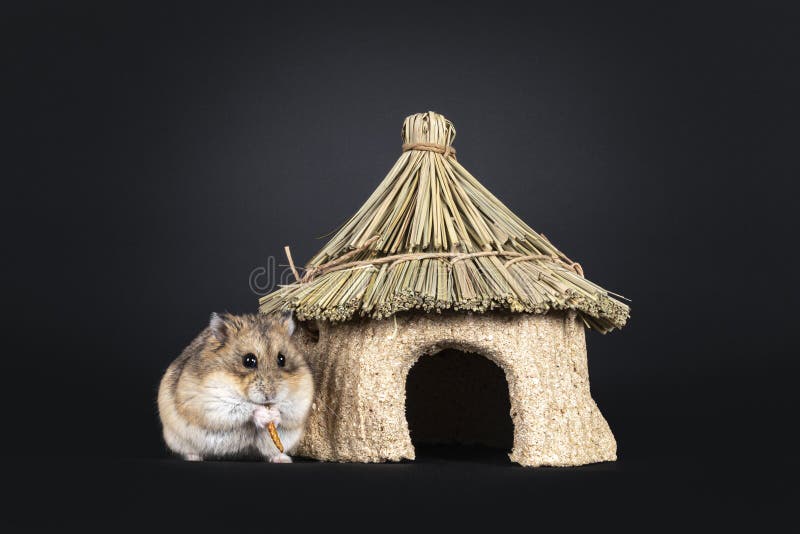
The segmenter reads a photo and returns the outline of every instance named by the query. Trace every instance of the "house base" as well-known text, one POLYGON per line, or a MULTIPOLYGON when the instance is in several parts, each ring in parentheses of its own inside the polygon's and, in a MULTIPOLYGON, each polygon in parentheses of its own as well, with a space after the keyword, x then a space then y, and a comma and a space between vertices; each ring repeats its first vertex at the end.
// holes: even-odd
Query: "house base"
POLYGON ((421 356, 450 348, 486 357, 502 369, 507 380, 514 432, 511 460, 524 466, 574 466, 616 459, 616 441, 590 394, 584 327, 574 312, 539 315, 516 313, 469 314, 452 312, 440 314, 405 313, 385 320, 355 320, 339 324, 320 322, 318 335, 299 327, 297 336, 306 353, 315 375, 317 391, 305 434, 294 454, 327 461, 354 462, 382 462, 416 458, 406 418, 406 381, 409 370, 421 356))

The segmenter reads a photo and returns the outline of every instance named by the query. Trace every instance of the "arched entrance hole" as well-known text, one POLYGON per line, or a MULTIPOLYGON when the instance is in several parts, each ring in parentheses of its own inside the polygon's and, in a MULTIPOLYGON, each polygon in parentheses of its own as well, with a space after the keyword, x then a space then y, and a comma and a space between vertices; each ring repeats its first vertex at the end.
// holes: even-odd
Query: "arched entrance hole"
POLYGON ((513 425, 510 415, 510 403, 508 387, 503 371, 490 360, 478 354, 452 349, 446 349, 434 354, 423 355, 409 371, 406 386, 406 414, 412 441, 417 451, 438 456, 455 451, 454 445, 466 445, 483 452, 501 451, 509 452, 513 444, 513 425))

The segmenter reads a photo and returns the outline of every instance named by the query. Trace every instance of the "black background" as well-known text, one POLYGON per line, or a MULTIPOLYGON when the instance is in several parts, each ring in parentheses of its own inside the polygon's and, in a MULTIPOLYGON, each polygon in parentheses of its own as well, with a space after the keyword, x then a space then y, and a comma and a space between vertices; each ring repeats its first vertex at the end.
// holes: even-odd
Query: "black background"
POLYGON ((532 4, 309 4, 31 3, 2 8, 3 254, 3 444, 7 486, 14 492, 3 518, 30 529, 61 521, 154 525, 243 525, 287 518, 294 525, 384 526, 366 519, 386 512, 388 524, 432 514, 445 524, 487 521, 498 527, 515 515, 533 523, 647 525, 779 521, 798 497, 796 316, 796 196, 800 79, 800 16, 790 3, 532 4), (287 467, 237 463, 186 464, 167 458, 155 408, 156 384, 167 365, 205 324, 211 311, 253 312, 258 304, 247 277, 289 243, 298 262, 307 260, 378 184, 398 156, 403 117, 427 109, 443 113, 456 124, 459 160, 516 213, 584 267, 589 278, 632 299, 632 320, 622 332, 588 336, 592 392, 619 442, 619 463, 569 469, 522 469, 462 453, 415 464, 377 466, 302 464, 287 467))

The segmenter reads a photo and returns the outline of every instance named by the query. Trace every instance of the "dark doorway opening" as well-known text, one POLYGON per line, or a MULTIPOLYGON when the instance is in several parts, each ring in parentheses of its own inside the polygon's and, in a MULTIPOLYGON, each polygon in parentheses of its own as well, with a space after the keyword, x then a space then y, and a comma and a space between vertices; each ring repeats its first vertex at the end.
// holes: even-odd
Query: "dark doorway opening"
POLYGON ((490 360, 477 354, 447 349, 435 354, 422 356, 409 372, 406 387, 406 414, 411 436, 418 458, 437 457, 490 457, 499 461, 507 461, 506 454, 513 446, 513 425, 510 415, 510 402, 507 383, 503 371, 490 360))

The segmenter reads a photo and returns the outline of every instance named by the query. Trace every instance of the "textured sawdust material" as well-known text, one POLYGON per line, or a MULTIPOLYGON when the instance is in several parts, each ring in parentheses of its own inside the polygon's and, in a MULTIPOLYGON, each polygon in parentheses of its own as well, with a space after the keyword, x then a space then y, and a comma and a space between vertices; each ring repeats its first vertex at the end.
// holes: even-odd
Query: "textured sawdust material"
POLYGON ((608 425, 590 395, 584 328, 574 312, 542 314, 402 314, 386 320, 356 320, 339 324, 319 322, 319 338, 316 342, 307 331, 300 329, 300 336, 316 378, 317 395, 297 454, 326 461, 381 462, 415 458, 405 414, 405 389, 408 371, 421 356, 449 348, 478 354, 490 359, 503 370, 508 384, 514 433, 514 445, 509 457, 513 461, 526 466, 573 466, 616 459, 616 443, 608 425))

